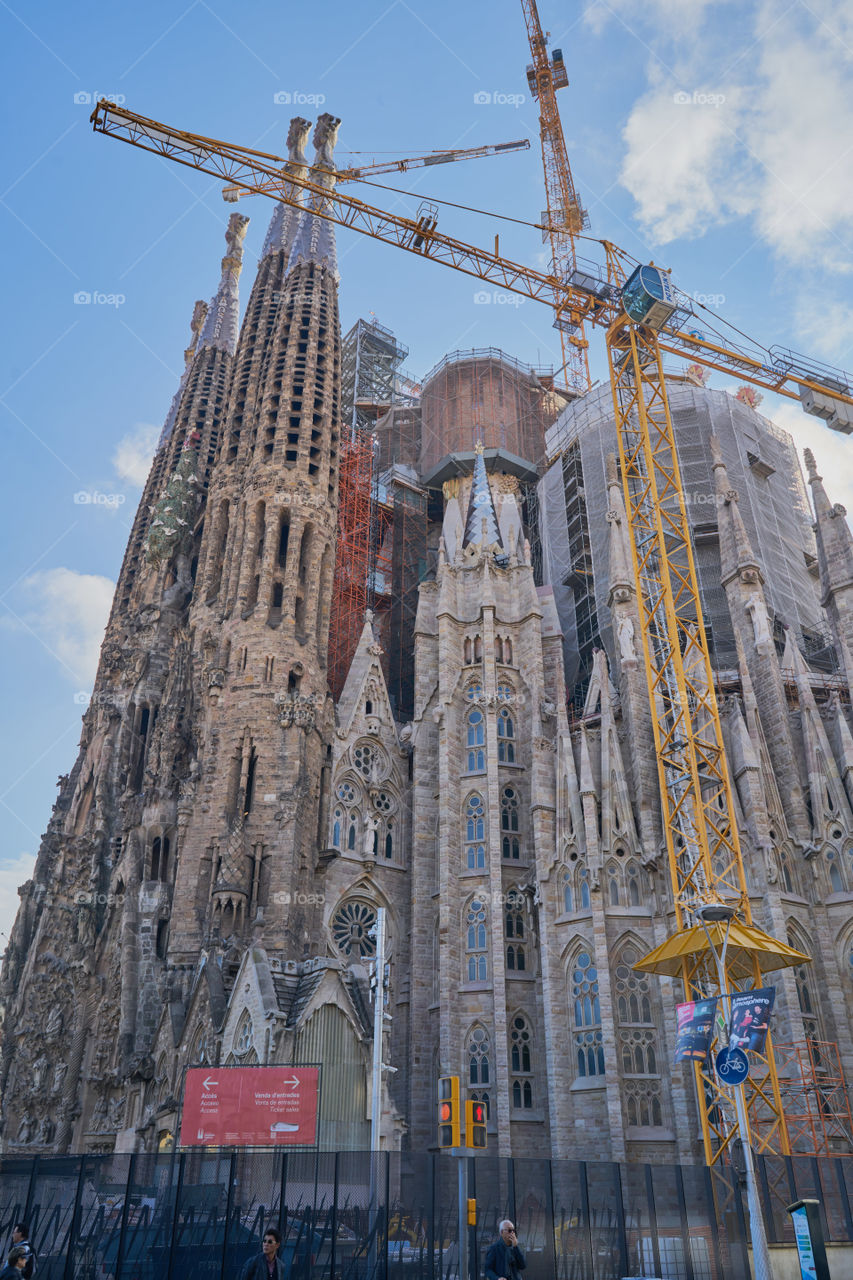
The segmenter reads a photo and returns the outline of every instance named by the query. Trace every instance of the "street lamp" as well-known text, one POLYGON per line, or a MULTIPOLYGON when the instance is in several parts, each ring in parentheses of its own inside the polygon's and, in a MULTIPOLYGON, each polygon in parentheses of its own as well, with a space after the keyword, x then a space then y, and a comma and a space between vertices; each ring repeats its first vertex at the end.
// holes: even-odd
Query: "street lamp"
MULTIPOLYGON (((755 1280, 772 1280, 772 1271, 750 1142, 743 1084, 733 1085, 738 1131, 744 1157, 745 1173, 755 1276, 755 1280)), ((732 999, 726 989, 726 977, 725 962, 731 925, 736 913, 733 905, 719 901, 699 906, 694 913, 703 928, 716 963, 721 1000, 732 999), (724 923, 726 928, 721 951, 717 952, 707 925, 724 923)))

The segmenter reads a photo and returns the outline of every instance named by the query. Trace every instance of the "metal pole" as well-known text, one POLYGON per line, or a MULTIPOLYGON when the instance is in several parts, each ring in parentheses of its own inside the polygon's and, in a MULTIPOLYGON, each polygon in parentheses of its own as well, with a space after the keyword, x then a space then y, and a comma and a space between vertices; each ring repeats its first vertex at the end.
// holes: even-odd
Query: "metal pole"
POLYGON ((372 1075, 371 1150, 377 1152, 380 1148, 382 1062, 382 1052, 384 1005, 384 973, 385 909, 380 907, 377 911, 376 932, 376 948, 374 986, 373 1066, 372 1075))
MULTIPOLYGON (((755 1280, 773 1280, 773 1275, 766 1235, 763 1215, 754 1166, 745 1101, 744 1086, 740 1084, 732 1087, 735 1104, 738 1132, 744 1157, 745 1173, 749 1214, 749 1229, 752 1246, 755 1280)), ((721 953, 717 953, 705 921, 701 921, 717 966, 720 1000, 731 999, 726 990, 725 958, 728 944, 731 920, 728 924, 721 953)))
POLYGON ((459 1259, 458 1274, 459 1280, 467 1280, 468 1274, 467 1225, 467 1162, 464 1154, 457 1154, 456 1158, 458 1179, 458 1253, 459 1259))
POLYGON ((371 1136, 370 1192, 368 1268, 369 1280, 375 1280, 377 1268, 379 1215, 378 1210, 378 1153, 380 1149, 381 1129, 382 1048, 384 1013, 384 972, 385 908, 378 908, 375 929, 376 948, 373 981, 374 1011, 372 1079, 371 1136))

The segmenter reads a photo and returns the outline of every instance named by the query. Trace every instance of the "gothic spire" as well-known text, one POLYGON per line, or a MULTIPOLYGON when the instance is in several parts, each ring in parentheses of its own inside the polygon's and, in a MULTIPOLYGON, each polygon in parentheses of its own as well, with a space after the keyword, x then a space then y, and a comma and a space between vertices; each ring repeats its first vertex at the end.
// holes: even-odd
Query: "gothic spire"
POLYGON ((484 462, 484 447, 481 441, 477 443, 471 490, 462 547, 479 544, 486 547, 495 545, 503 549, 500 531, 484 462))
POLYGON ((224 351, 231 355, 235 353, 239 328, 239 306, 238 283, 242 267, 244 241, 249 221, 247 216, 232 212, 225 235, 227 251, 221 263, 221 276, 219 286, 211 302, 199 343, 199 350, 214 348, 224 351))
POLYGON ((174 427, 184 390, 186 386, 193 360, 196 353, 199 335, 206 318, 208 310, 208 304, 202 300, 195 301, 191 324, 191 340, 184 353, 185 366, 177 389, 171 402, 157 446, 157 452, 169 438, 174 427))
POLYGON ((763 583, 764 576, 738 507, 738 493, 731 485, 721 451, 719 439, 713 433, 710 438, 710 444, 716 491, 720 499, 718 520, 719 530, 721 569, 721 582, 723 586, 736 577, 746 574, 751 575, 748 580, 763 583))
MULTIPOLYGON (((337 278, 337 261, 334 225, 313 211, 321 211, 328 202, 323 195, 312 195, 309 207, 298 214, 288 262, 288 271, 301 263, 314 263, 325 267, 337 278)), ((313 138, 316 154, 310 173, 311 181, 331 194, 337 181, 333 153, 341 120, 325 112, 318 119, 313 138)))
POLYGON ((831 504, 824 488, 822 477, 818 474, 813 452, 806 448, 804 455, 815 514, 815 531, 818 545, 820 573, 824 602, 838 590, 853 586, 853 537, 847 521, 845 508, 839 504, 831 504))
MULTIPOLYGON (((275 207, 266 235, 261 255, 261 260, 273 253, 283 249, 289 255, 300 214, 292 205, 281 202, 275 207)), ((290 173, 300 178, 306 178, 308 170, 308 162, 304 152, 311 126, 311 122, 299 116, 291 120, 287 139, 288 161, 284 170, 285 175, 290 173)), ((287 183, 289 192, 302 204, 303 194, 302 189, 287 183)))
POLYGON ((607 520, 609 527, 609 561, 608 580, 609 594, 608 603, 612 607, 614 600, 627 600, 630 593, 634 591, 634 579, 627 540, 627 522, 621 485, 618 476, 615 455, 611 452, 606 459, 606 476, 608 496, 607 520))

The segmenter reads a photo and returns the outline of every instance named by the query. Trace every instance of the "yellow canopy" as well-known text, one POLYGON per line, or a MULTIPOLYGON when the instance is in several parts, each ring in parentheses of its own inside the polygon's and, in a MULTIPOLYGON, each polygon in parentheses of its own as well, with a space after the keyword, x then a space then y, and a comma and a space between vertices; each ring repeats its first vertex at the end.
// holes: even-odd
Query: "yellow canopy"
MULTIPOLYGON (((727 961, 752 969, 752 958, 757 958, 760 971, 767 972, 810 962, 811 957, 776 939, 754 926, 732 921, 728 938, 727 961)), ((691 927, 672 936, 633 965, 634 969, 674 977, 680 976, 682 960, 710 950, 708 934, 718 955, 725 941, 726 923, 714 922, 707 925, 708 935, 701 925, 691 927)))

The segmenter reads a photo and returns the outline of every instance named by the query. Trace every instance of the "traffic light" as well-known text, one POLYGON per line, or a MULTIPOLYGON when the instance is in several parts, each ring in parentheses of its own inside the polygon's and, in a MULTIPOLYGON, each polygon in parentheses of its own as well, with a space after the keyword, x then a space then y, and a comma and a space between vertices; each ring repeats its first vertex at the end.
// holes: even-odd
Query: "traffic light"
POLYGON ((468 1099, 466 1103, 466 1146, 470 1148, 485 1149, 487 1145, 487 1132, 486 1125, 487 1121, 486 1106, 484 1102, 468 1099))
POLYGON ((441 1149, 461 1146, 461 1126, 459 1088, 459 1076, 442 1076, 438 1082, 438 1144, 441 1149))

